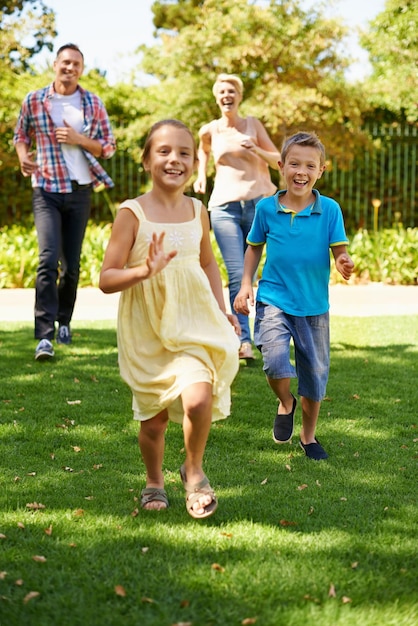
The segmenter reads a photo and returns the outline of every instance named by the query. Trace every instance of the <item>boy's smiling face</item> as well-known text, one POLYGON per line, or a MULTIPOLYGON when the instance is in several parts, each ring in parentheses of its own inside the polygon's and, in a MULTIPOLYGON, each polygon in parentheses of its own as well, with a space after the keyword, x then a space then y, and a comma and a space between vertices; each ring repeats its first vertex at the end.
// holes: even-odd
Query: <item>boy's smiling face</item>
POLYGON ((284 162, 279 161, 279 166, 285 181, 287 192, 301 198, 309 196, 317 180, 320 179, 325 169, 325 165, 321 164, 321 154, 319 150, 313 147, 294 144, 289 149, 284 162))

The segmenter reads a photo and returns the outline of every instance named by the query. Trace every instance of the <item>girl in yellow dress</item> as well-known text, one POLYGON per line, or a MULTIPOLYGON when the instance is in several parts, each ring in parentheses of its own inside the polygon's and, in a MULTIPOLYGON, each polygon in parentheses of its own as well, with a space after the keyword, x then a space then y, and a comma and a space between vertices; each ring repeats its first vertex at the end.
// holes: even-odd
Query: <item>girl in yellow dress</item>
POLYGON ((102 267, 99 286, 106 293, 121 291, 117 328, 120 373, 132 390, 134 419, 140 420, 139 445, 146 468, 146 487, 141 494, 141 506, 145 509, 165 509, 168 505, 162 468, 166 428, 170 419, 182 424, 186 454, 180 473, 186 493, 186 507, 192 517, 203 518, 213 514, 217 507, 217 499, 202 468, 203 457, 212 421, 228 417, 230 410, 230 387, 238 370, 239 326, 236 316, 226 313, 220 274, 210 243, 208 214, 201 202, 184 194, 185 188, 197 165, 197 150, 191 131, 179 120, 163 120, 153 125, 144 146, 143 163, 152 180, 152 189, 142 196, 122 202, 116 217, 102 267))

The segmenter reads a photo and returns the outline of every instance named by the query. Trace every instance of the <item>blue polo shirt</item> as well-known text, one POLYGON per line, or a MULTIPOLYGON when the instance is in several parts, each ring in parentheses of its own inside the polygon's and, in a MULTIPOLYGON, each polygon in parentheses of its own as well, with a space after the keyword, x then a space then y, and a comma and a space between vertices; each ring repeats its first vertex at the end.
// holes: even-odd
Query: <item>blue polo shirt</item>
POLYGON ((341 208, 335 200, 321 195, 314 188, 315 202, 311 206, 298 213, 284 209, 280 203, 280 197, 286 190, 279 191, 274 195, 263 199, 258 202, 253 223, 246 242, 252 246, 266 245, 266 258, 257 292, 257 301, 276 306, 292 316, 310 316, 323 314, 329 310, 330 247, 348 244, 341 208))

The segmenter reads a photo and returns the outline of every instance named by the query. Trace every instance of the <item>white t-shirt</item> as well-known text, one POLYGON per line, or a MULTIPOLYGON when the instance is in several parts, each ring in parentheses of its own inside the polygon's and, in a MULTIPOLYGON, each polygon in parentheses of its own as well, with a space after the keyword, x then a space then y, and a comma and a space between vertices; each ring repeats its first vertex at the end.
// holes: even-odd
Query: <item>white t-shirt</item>
MULTIPOLYGON (((77 89, 72 95, 65 95, 55 94, 52 99, 51 117, 54 123, 57 127, 61 127, 65 126, 64 121, 78 132, 82 133, 84 121, 81 104, 81 94, 77 89)), ((87 159, 79 146, 62 143, 61 146, 69 174, 71 180, 76 180, 80 184, 87 184, 92 181, 87 159)))

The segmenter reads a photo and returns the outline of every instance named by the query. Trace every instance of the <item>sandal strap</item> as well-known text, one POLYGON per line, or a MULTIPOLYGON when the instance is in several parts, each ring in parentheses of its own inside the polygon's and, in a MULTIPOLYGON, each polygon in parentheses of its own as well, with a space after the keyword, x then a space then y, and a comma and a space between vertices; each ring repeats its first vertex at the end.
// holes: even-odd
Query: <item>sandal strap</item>
POLYGON ((147 488, 144 488, 141 493, 141 505, 142 507, 150 502, 157 501, 165 503, 168 508, 169 504, 167 494, 165 490, 151 487, 147 488))

